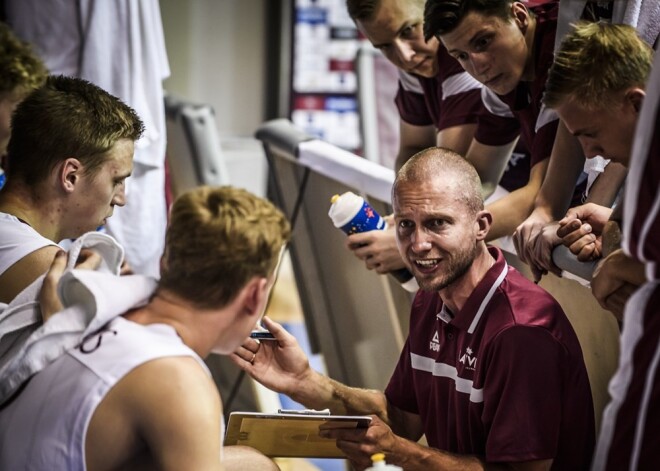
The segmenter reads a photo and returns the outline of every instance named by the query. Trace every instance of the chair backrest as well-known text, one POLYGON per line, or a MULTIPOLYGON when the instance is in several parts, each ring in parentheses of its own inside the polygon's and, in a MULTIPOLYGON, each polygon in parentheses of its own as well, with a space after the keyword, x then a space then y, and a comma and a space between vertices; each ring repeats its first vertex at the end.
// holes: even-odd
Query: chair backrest
POLYGON ((200 185, 225 185, 229 183, 229 176, 226 163, 224 159, 216 124, 215 116, 212 106, 192 103, 168 94, 165 98, 167 133, 167 154, 171 172, 172 184, 175 196, 187 190, 200 185))

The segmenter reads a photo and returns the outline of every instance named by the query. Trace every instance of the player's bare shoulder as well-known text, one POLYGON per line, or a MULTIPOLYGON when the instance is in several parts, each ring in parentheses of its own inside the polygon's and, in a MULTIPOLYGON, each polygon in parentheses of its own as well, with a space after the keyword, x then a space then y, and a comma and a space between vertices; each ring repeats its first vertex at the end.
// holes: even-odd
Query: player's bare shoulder
POLYGON ((222 411, 219 394, 210 376, 195 358, 187 356, 173 356, 149 361, 135 368, 117 383, 108 393, 94 412, 86 436, 85 448, 87 468, 91 471, 102 471, 133 466, 132 461, 138 459, 143 467, 149 463, 158 467, 170 458, 161 453, 170 446, 172 450, 198 439, 206 442, 208 438, 195 437, 203 434, 216 435, 219 447, 221 433, 220 424, 222 411))

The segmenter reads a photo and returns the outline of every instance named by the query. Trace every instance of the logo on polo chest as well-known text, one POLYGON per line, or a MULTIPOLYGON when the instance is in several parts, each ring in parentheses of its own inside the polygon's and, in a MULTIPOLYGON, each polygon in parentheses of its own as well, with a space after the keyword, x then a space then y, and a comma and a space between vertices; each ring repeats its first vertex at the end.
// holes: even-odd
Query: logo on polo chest
POLYGON ((429 347, 431 351, 433 351, 438 352, 440 348, 440 342, 439 338, 438 331, 436 330, 431 341, 430 340, 429 347))
POLYGON ((464 365, 466 369, 473 370, 476 368, 477 356, 472 356, 474 352, 470 347, 467 347, 465 351, 459 358, 459 362, 464 365))

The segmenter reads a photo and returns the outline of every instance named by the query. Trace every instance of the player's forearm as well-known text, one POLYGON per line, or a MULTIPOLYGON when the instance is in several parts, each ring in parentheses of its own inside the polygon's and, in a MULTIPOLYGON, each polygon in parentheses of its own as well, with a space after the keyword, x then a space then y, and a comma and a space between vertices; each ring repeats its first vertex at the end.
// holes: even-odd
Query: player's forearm
POLYGON ((535 212, 549 214, 549 220, 560 220, 569 208, 575 186, 583 169, 585 158, 578 140, 567 131, 564 125, 561 121, 558 126, 557 132, 550 157, 547 161, 547 171, 535 201, 535 212))
POLYGON ((564 212, 562 215, 558 208, 563 207, 563 203, 547 197, 547 193, 541 188, 534 203, 533 208, 530 214, 534 214, 536 218, 548 222, 562 219, 564 212))
POLYGON ((607 207, 611 207, 617 197, 618 193, 624 182, 627 175, 627 170, 623 165, 614 162, 610 162, 602 173, 598 177, 590 189, 587 201, 592 202, 607 207))
POLYGON ((384 394, 379 391, 355 388, 347 386, 311 369, 305 380, 300 382, 299 386, 289 394, 291 398, 309 408, 318 409, 329 408, 333 414, 348 415, 363 415, 374 414, 379 416, 384 422, 389 423, 387 416, 387 404, 384 394))
POLYGON ((518 139, 516 138, 510 143, 500 146, 491 146, 483 144, 474 138, 467 153, 466 158, 475 168, 478 174, 482 184, 482 194, 486 199, 494 192, 501 179, 518 139))
POLYGON ((441 471, 512 471, 516 470, 525 471, 544 471, 550 469, 553 460, 545 460, 516 463, 487 463, 477 456, 471 455, 458 455, 423 446, 405 439, 400 439, 393 454, 391 450, 387 455, 388 462, 400 466, 407 471, 426 471, 430 469, 441 471))
POLYGON ((399 149, 395 164, 395 171, 398 171, 407 161, 411 157, 415 154, 425 149, 436 145, 437 133, 435 126, 431 124, 418 126, 408 123, 402 119, 400 122, 399 149))
POLYGON ((437 133, 436 144, 437 146, 449 149, 465 157, 473 140, 474 135, 477 128, 477 123, 472 124, 463 124, 443 129, 437 133))
POLYGON ((486 200, 494 193, 497 188, 498 184, 491 182, 482 182, 482 196, 484 200, 486 200))
POLYGON ((565 179, 555 173, 551 173, 549 168, 546 177, 534 201, 534 212, 547 218, 549 221, 561 219, 569 208, 572 196, 575 190, 575 182, 577 182, 577 178, 567 177, 565 179))
POLYGON ((466 457, 454 455, 441 451, 420 445, 414 442, 405 439, 401 439, 397 442, 397 446, 387 454, 387 458, 388 462, 399 466, 408 471, 425 471, 430 469, 437 470, 460 470, 477 470, 481 471, 485 469, 480 460, 475 457, 470 456, 466 457))
POLYGON ((493 219, 493 223, 487 237, 487 242, 501 237, 513 234, 519 224, 523 222, 528 217, 532 210, 536 189, 529 186, 525 186, 516 190, 488 205, 486 209, 491 212, 493 219))

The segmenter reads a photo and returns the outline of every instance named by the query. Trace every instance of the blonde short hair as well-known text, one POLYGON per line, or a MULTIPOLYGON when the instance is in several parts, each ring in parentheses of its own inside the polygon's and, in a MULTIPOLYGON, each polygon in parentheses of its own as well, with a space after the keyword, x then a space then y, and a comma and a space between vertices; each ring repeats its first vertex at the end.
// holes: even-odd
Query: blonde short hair
POLYGON ((543 100, 547 107, 556 108, 568 100, 572 100, 589 109, 600 109, 611 104, 615 93, 634 87, 644 88, 651 69, 652 50, 638 35, 635 29, 631 26, 616 24, 580 22, 563 40, 550 69, 543 100))
POLYGON ((5 23, 0 22, 0 95, 16 93, 25 94, 31 90, 40 86, 45 82, 47 75, 47 70, 40 58, 34 53, 31 46, 26 42, 20 40, 5 23))
POLYGON ((273 274, 281 249, 290 238, 291 228, 283 213, 270 202, 254 195, 245 190, 229 187, 212 187, 204 186, 184 193, 174 203, 167 233, 163 269, 161 274, 160 287, 168 290, 189 301, 199 308, 220 308, 231 302, 243 286, 254 277, 267 277, 273 274))

